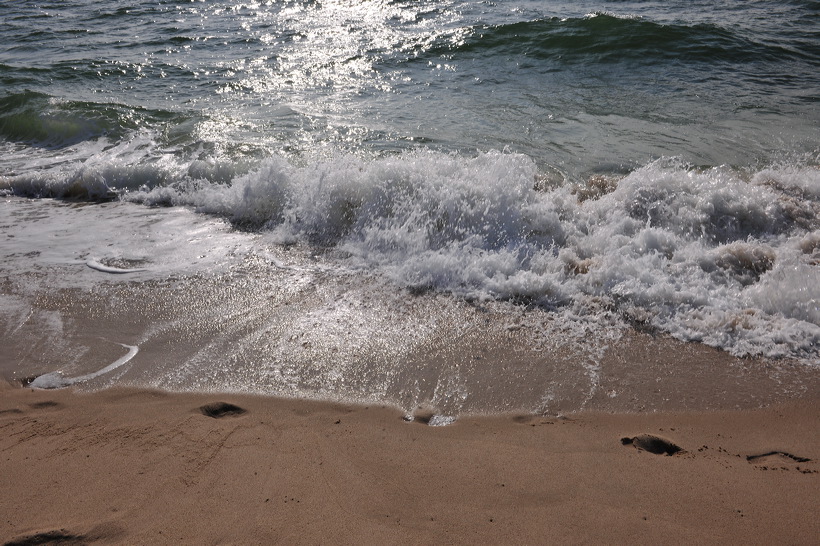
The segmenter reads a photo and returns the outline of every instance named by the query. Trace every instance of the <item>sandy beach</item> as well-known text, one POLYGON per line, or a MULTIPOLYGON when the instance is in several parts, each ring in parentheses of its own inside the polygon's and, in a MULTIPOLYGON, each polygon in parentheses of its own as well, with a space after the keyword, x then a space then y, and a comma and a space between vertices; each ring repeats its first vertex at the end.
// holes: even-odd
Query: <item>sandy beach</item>
POLYGON ((110 389, 94 393, 20 388, 4 382, 0 398, 1 457, 0 538, 7 544, 161 543, 206 544, 451 544, 622 543, 752 543, 815 544, 820 534, 815 508, 820 500, 820 438, 816 433, 820 407, 816 397, 756 410, 673 413, 580 413, 561 418, 527 415, 464 417, 446 427, 428 427, 423 411, 411 422, 393 408, 219 394, 177 394, 146 390, 110 389))
POLYGON ((488 544, 820 544, 820 78, 818 0, 698 3, 686 2, 389 1, 185 2, 0 2, 0 545, 159 544, 488 544))

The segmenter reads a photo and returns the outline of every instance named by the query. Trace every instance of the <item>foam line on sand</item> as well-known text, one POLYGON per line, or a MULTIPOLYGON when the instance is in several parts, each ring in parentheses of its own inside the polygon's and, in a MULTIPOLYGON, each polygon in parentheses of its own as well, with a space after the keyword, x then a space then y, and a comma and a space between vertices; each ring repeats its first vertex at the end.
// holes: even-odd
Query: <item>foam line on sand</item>
POLYGON ((64 377, 60 371, 43 374, 35 378, 28 386, 32 388, 43 389, 48 389, 63 388, 75 384, 84 382, 95 378, 110 372, 120 367, 130 361, 139 351, 139 347, 116 343, 129 350, 127 353, 110 364, 94 372, 72 378, 64 377))

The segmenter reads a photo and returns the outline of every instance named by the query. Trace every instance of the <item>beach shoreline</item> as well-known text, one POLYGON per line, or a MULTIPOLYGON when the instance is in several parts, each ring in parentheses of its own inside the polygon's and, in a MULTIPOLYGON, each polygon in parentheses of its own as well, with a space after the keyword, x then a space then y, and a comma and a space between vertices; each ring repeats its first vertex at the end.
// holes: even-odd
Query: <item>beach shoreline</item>
POLYGON ((819 42, 816 0, 741 3, 641 2, 511 2, 214 2, 0 2, 0 427, 0 544, 558 544, 573 543, 820 544, 820 271, 819 42))
POLYGON ((115 388, 89 393, 19 388, 3 382, 0 400, 4 493, 0 506, 3 542, 28 545, 47 538, 76 544, 98 541, 102 543, 455 543, 616 542, 627 540, 710 543, 779 542, 808 545, 816 540, 820 526, 811 509, 820 499, 820 438, 814 433, 820 417, 820 400, 815 396, 758 409, 687 412, 617 413, 585 412, 558 417, 518 414, 461 418, 449 426, 429 427, 423 414, 411 422, 396 408, 217 393, 172 393, 152 390, 115 388), (671 456, 640 449, 645 434, 659 437, 682 449, 671 456))
MULTIPOLYGON (((633 412, 753 409, 820 392, 820 368, 812 361, 735 356, 705 343, 679 341, 604 300, 552 310, 505 301, 470 300, 435 291, 415 292, 377 274, 334 268, 329 258, 310 256, 307 248, 284 248, 260 243, 252 252, 226 257, 222 269, 207 274, 181 270, 173 275, 145 272, 113 274, 95 270, 49 239, 46 252, 33 258, 18 252, 1 269, 3 315, 0 319, 4 346, 0 359, 0 379, 20 384, 42 375, 71 382, 82 379, 81 390, 123 387, 181 392, 227 392, 396 406, 407 412, 425 404, 446 417, 519 412, 556 416, 581 411, 633 412)), ((186 212, 112 206, 112 215, 134 214, 148 222, 186 212)), ((52 212, 56 204, 35 204, 32 209, 52 212)), ((16 234, 22 241, 28 234, 22 227, 16 234)))

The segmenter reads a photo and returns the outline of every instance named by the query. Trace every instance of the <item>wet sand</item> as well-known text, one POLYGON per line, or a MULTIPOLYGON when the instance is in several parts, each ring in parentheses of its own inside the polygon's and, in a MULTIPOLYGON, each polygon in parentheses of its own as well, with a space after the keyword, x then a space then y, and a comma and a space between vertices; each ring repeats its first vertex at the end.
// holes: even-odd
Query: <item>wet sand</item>
POLYGON ((577 413, 561 418, 522 414, 490 417, 463 417, 448 427, 428 427, 425 414, 409 423, 397 409, 225 394, 184 394, 117 388, 91 393, 62 390, 30 390, 2 382, 0 393, 0 481, 0 539, 10 544, 79 543, 330 543, 353 544, 428 543, 591 543, 637 541, 644 543, 816 543, 820 528, 815 508, 820 500, 820 404, 816 395, 762 409, 736 411, 629 413, 577 413))
MULTIPOLYGON (((500 302, 469 302, 439 293, 413 294, 376 278, 299 272, 282 276, 263 265, 246 264, 226 276, 188 277, 170 281, 101 283, 90 288, 56 288, 32 276, 7 276, 0 327, 3 349, 0 353, 0 377, 13 383, 56 371, 68 378, 96 376, 79 386, 83 391, 117 387, 192 392, 226 392, 390 405, 408 410, 427 403, 446 416, 512 412, 559 415, 583 411, 629 412, 752 409, 820 393, 820 366, 792 361, 740 358, 700 343, 683 343, 660 333, 627 328, 619 319, 570 321, 541 310, 500 302), (96 375, 127 355, 129 347, 139 347, 127 364, 103 374, 96 375)), ((47 278, 68 278, 63 268, 47 278)), ((80 273, 94 272, 83 265, 80 273)))

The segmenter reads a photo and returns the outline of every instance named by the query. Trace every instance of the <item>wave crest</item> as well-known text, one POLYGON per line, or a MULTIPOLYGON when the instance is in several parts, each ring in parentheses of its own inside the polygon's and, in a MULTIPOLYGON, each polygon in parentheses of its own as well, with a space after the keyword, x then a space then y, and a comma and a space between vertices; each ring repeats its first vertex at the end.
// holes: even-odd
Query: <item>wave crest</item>
MULTIPOLYGON (((549 308, 598 309, 687 340, 697 340, 726 349, 736 355, 790 356, 817 360, 820 352, 820 320, 815 309, 820 297, 820 202, 817 198, 818 169, 813 164, 774 166, 751 173, 725 168, 697 169, 673 159, 657 160, 627 174, 598 175, 572 183, 545 180, 533 160, 518 153, 491 152, 467 156, 420 150, 371 160, 351 155, 298 163, 276 155, 250 170, 235 166, 230 183, 191 176, 206 171, 200 164, 153 166, 143 178, 168 178, 135 185, 134 167, 127 164, 89 167, 74 182, 118 192, 122 199, 150 205, 180 205, 229 218, 238 228, 259 230, 271 243, 316 245, 350 268, 379 272, 405 287, 446 291, 470 299, 506 299, 549 308), (116 185, 117 180, 130 180, 125 187, 116 185)), ((21 190, 20 180, 11 182, 12 191, 21 190)))
POLYGON ((552 18, 473 28, 468 37, 456 43, 442 43, 427 52, 433 55, 450 55, 456 58, 463 55, 502 56, 521 56, 567 64, 602 64, 627 62, 639 64, 649 64, 677 59, 691 62, 709 64, 717 62, 783 61, 794 58, 807 58, 803 52, 759 42, 728 29, 710 24, 664 24, 637 17, 619 17, 602 11, 582 17, 570 18, 552 18))

